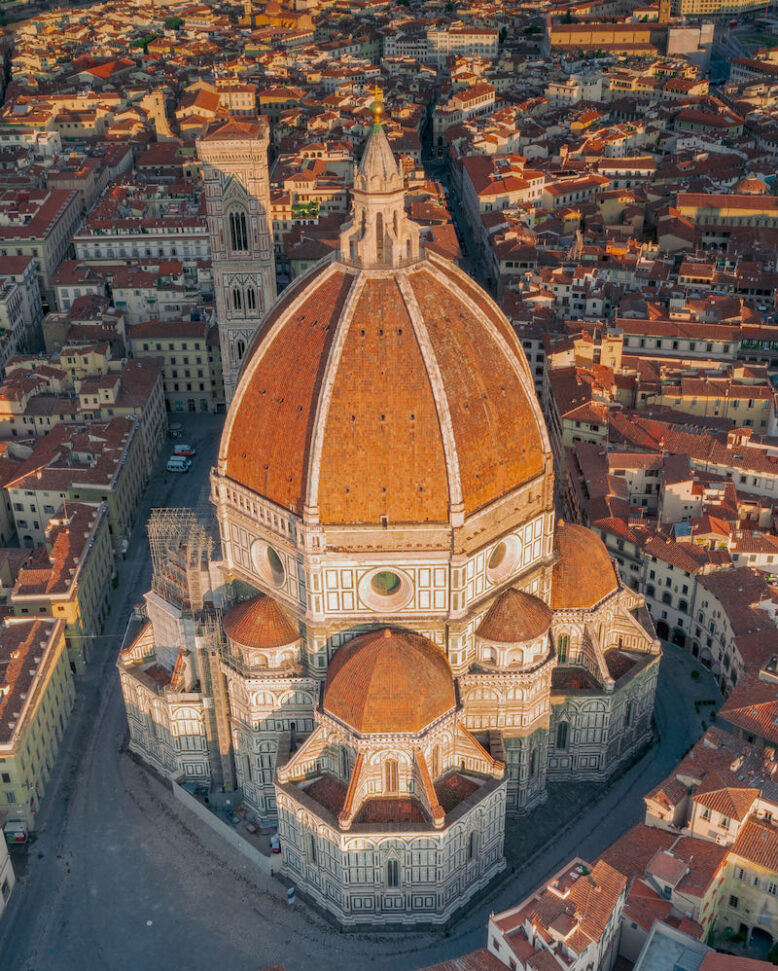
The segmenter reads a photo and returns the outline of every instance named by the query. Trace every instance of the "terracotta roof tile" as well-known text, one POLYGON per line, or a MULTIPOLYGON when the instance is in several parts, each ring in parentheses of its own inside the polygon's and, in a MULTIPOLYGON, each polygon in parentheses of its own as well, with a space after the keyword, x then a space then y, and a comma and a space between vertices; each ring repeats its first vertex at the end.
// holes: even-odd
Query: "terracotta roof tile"
POLYGON ((588 609, 618 588, 618 582, 608 551, 601 539, 587 527, 559 521, 555 533, 555 547, 559 558, 553 568, 551 605, 552 609, 588 609))
POLYGON ((476 631, 477 636, 487 640, 502 643, 512 643, 534 639, 545 633, 550 627, 552 615, 551 609, 540 599, 525 592, 511 588, 505 591, 492 605, 476 631))
POLYGON ((456 706, 456 699, 453 680, 448 662, 440 649, 421 635, 402 630, 384 628, 361 635, 337 650, 329 667, 323 705, 326 711, 360 733, 416 733, 456 706))
POLYGON ((740 856, 774 873, 778 873, 778 828, 763 821, 752 817, 743 825, 731 850, 732 854, 740 856))
POLYGON ((260 595, 248 600, 237 603, 224 614, 223 621, 224 631, 230 639, 246 647, 269 649, 291 644, 300 638, 300 633, 281 606, 269 596, 260 595))
POLYGON ((323 523, 377 523, 384 515, 392 522, 447 522, 452 489, 461 490, 465 513, 471 514, 543 473, 549 447, 519 340, 495 304, 452 265, 432 255, 390 275, 384 270, 358 272, 335 260, 314 269, 271 312, 252 351, 228 419, 220 459, 225 475, 299 515, 308 495, 323 523), (354 307, 347 313, 346 301, 353 284, 354 307), (443 433, 450 416, 453 442, 443 433), (396 475, 398 455, 402 456, 403 475, 396 475), (295 310, 291 306, 300 295, 304 302, 295 310), (320 446, 318 466, 311 457, 320 446))

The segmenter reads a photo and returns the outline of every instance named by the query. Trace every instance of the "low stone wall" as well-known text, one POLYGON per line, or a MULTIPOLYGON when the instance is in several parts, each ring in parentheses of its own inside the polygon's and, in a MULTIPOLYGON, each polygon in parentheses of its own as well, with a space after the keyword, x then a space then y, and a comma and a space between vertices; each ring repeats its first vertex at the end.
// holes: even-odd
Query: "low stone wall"
POLYGON ((229 843, 234 848, 262 870, 266 875, 272 875, 281 868, 281 856, 277 855, 278 864, 275 868, 273 857, 267 857, 254 847, 230 826, 213 813, 186 790, 175 782, 171 782, 173 794, 185 807, 229 843))

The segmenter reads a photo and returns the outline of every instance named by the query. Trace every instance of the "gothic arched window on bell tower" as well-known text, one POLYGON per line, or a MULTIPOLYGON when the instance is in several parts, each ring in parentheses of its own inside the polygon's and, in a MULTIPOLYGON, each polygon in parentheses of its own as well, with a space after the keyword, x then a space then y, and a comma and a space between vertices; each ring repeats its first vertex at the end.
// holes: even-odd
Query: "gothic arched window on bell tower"
POLYGON ((252 311, 256 309, 256 292, 253 286, 249 286, 246 291, 246 310, 252 311))
POLYGON ((234 211, 229 214, 230 236, 231 248, 233 252, 244 252, 248 250, 248 239, 247 222, 245 213, 241 211, 234 211))
POLYGON ((236 352, 238 361, 242 361, 245 354, 246 348, 245 340, 239 339, 236 344, 236 352))
POLYGON ((234 287, 232 291, 232 304, 234 310, 241 310, 243 301, 242 300, 242 293, 239 287, 234 287))

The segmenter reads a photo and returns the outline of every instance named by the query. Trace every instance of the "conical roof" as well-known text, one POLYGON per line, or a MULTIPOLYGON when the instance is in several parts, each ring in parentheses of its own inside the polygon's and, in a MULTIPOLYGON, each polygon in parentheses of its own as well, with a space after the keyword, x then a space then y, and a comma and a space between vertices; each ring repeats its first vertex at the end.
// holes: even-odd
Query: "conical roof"
POLYGON ((367 192, 392 192, 403 189, 403 180, 384 130, 380 124, 375 124, 371 130, 354 184, 355 189, 367 192))

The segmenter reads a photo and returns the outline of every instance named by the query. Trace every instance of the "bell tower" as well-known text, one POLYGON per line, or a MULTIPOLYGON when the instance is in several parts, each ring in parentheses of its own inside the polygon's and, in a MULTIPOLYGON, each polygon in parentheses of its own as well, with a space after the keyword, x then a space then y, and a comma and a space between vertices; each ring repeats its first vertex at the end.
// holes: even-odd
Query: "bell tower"
POLYGON ((211 249, 216 309, 219 328, 226 403, 232 399, 244 358, 266 312, 276 298, 275 265, 269 195, 267 154, 269 139, 268 123, 263 117, 241 117, 214 122, 197 142, 197 150, 202 166, 211 249))

